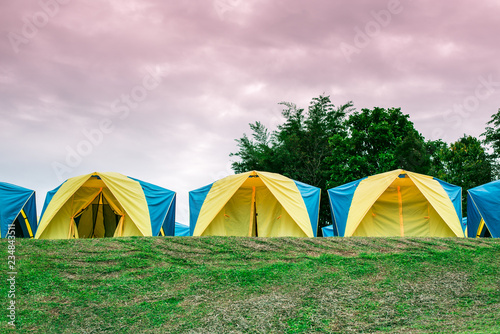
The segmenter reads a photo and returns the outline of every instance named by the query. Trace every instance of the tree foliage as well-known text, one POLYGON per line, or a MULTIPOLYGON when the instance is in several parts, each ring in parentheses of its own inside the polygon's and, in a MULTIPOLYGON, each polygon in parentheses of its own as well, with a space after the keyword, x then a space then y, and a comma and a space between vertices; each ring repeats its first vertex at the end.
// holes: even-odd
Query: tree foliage
POLYGON ((453 143, 443 151, 440 152, 445 163, 445 173, 442 179, 447 182, 462 187, 463 216, 466 216, 466 210, 467 190, 489 182, 493 180, 493 168, 491 158, 481 144, 481 141, 474 137, 465 135, 453 143))
POLYGON ((321 96, 313 98, 306 113, 291 103, 280 103, 286 107, 283 112, 285 119, 284 124, 279 126, 276 132, 276 141, 277 158, 283 165, 283 173, 291 178, 319 187, 324 188, 329 177, 326 159, 330 154, 329 139, 333 135, 345 132, 344 120, 347 112, 353 107, 351 102, 338 107, 332 104, 329 96, 321 96))
POLYGON ((364 109, 360 112, 353 113, 346 122, 347 135, 337 134, 331 137, 330 142, 332 154, 329 159, 331 170, 331 177, 330 186, 336 186, 367 176, 401 168, 425 174, 430 169, 431 160, 427 145, 424 138, 415 128, 408 115, 403 114, 399 108, 384 109, 379 107, 373 109, 364 109))
POLYGON ((447 175, 446 167, 447 163, 447 159, 446 152, 448 149, 448 144, 439 139, 434 141, 426 141, 426 147, 427 151, 430 156, 430 166, 429 170, 427 174, 438 178, 444 180, 446 179, 447 175))
POLYGON ((446 168, 446 181, 462 187, 465 189, 469 189, 491 181, 492 179, 492 171, 491 160, 481 143, 477 138, 465 135, 450 145, 445 154, 446 168))
POLYGON ((494 161, 494 173, 498 179, 500 176, 500 132, 500 107, 497 113, 492 115, 491 120, 487 124, 486 131, 481 135, 485 137, 484 141, 486 145, 490 145, 493 151, 492 157, 494 161))
POLYGON ((232 168, 236 173, 240 173, 251 170, 276 170, 280 169, 280 165, 276 159, 276 153, 274 149, 275 138, 274 137, 263 124, 257 121, 253 124, 249 124, 252 131, 252 140, 245 133, 242 138, 236 140, 239 150, 237 153, 233 153, 229 156, 237 156, 240 160, 232 163, 232 168))

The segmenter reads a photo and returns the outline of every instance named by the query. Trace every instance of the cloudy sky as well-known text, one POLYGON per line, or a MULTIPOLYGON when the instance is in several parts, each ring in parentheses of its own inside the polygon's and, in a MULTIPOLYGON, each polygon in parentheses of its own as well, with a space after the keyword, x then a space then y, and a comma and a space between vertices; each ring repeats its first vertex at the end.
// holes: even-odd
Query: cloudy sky
POLYGON ((116 171, 178 192, 177 221, 188 224, 188 192, 232 173, 229 154, 236 151, 235 139, 250 131, 247 124, 259 120, 272 129, 281 122, 279 101, 289 101, 306 108, 311 98, 323 94, 330 95, 335 105, 352 100, 357 110, 375 107, 401 107, 427 139, 442 139, 450 143, 465 133, 479 137, 485 124, 500 106, 500 46, 498 42, 500 3, 495 0, 473 2, 464 0, 441 2, 426 0, 421 1, 243 0, 117 0, 97 1, 59 0, 21 1, 7 0, 0 3, 0 181, 14 183, 37 191, 39 213, 46 193, 67 178, 96 171, 116 171))

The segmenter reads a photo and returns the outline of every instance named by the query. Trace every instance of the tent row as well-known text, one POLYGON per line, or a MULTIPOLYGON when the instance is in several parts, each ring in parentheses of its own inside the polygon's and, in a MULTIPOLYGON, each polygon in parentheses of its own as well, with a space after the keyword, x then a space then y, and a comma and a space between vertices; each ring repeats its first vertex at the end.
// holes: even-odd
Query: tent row
MULTIPOLYGON (((19 237, 50 239, 93 238, 131 236, 196 236, 317 237, 319 216, 320 189, 274 173, 253 171, 226 177, 189 193, 190 221, 188 226, 175 222, 176 192, 139 180, 116 173, 94 173, 71 178, 47 194, 40 219, 37 224, 34 191, 5 183, 0 183, 0 224, 3 238, 10 234, 19 237)), ((333 225, 322 228, 323 236, 402 236, 437 237, 500 237, 500 180, 468 191, 468 219, 462 220, 461 188, 429 176, 402 170, 396 170, 371 176, 328 190, 333 225)))

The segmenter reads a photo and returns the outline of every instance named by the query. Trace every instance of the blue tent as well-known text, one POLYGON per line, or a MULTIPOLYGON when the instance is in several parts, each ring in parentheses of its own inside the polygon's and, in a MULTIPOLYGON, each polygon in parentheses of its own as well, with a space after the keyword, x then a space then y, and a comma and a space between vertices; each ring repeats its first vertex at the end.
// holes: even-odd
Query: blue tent
POLYGON ((175 227, 175 215, 176 193, 167 189, 117 173, 101 173, 96 172, 68 179, 57 188, 47 193, 40 221, 35 238, 50 239, 114 237, 129 236, 157 236, 162 235, 173 236, 175 227))
POLYGON ((175 236, 190 236, 190 230, 189 226, 176 222, 175 225, 175 236))
POLYGON ((189 192, 190 222, 190 234, 194 236, 207 236, 211 235, 224 236, 243 236, 276 237, 288 236, 303 237, 315 237, 317 233, 319 211, 320 189, 288 178, 279 174, 266 172, 252 171, 228 176, 204 187, 189 192))
POLYGON ((9 232, 9 229, 13 224, 14 228, 15 234, 10 234, 17 237, 32 238, 36 232, 37 227, 36 208, 35 191, 7 183, 0 182, 0 215, 1 237, 5 238, 9 232))
POLYGON ((468 236, 473 238, 478 237, 489 237, 500 238, 500 181, 494 181, 468 190, 467 199, 467 208, 468 218, 467 222, 468 228, 468 236))
POLYGON ((333 237, 335 236, 334 233, 333 225, 329 225, 322 228, 323 237, 333 237))

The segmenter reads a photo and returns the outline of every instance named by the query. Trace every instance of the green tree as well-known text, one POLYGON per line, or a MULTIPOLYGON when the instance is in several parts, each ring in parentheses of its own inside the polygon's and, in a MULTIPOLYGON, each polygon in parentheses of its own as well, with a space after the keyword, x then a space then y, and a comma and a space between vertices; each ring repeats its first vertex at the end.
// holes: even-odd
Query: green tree
POLYGON ((487 124, 486 131, 481 135, 485 137, 484 142, 485 144, 490 145, 493 150, 492 158, 494 161, 494 173, 497 178, 500 177, 500 162, 499 164, 500 158, 500 107, 496 114, 492 115, 491 120, 487 124))
POLYGON ((430 166, 429 170, 427 174, 438 178, 444 180, 445 180, 447 174, 446 169, 446 164, 448 148, 448 144, 439 139, 434 141, 426 141, 426 147, 427 151, 430 157, 430 166))
POLYGON ((236 139, 239 150, 237 153, 231 153, 230 156, 235 156, 239 158, 239 160, 232 163, 232 168, 236 173, 240 173, 251 170, 277 170, 282 166, 277 160, 276 153, 274 148, 275 144, 275 139, 274 137, 263 124, 257 121, 253 124, 249 124, 250 128, 253 131, 251 140, 245 133, 241 139, 236 139))
POLYGON ((399 108, 382 109, 377 107, 373 109, 364 109, 360 112, 353 113, 346 122, 347 128, 347 136, 340 134, 336 134, 330 138, 331 154, 329 159, 331 176, 330 186, 336 186, 367 176, 400 168, 422 173, 427 173, 431 168, 431 154, 423 136, 415 129, 413 124, 409 119, 409 115, 403 114, 399 108))
POLYGON ((465 135, 458 140, 450 145, 444 154, 446 176, 445 174, 442 179, 447 182, 462 187, 462 199, 464 216, 466 216, 466 198, 467 190, 492 181, 493 177, 493 168, 491 158, 481 144, 481 141, 474 137, 465 135))
POLYGON ((324 188, 329 177, 327 163, 325 159, 330 153, 329 138, 336 134, 346 133, 344 124, 346 113, 352 109, 352 101, 337 108, 331 102, 329 96, 321 96, 313 98, 305 116, 303 109, 299 109, 292 103, 280 103, 287 107, 283 112, 285 123, 279 126, 276 135, 277 141, 276 150, 280 158, 279 160, 284 162, 283 173, 290 177, 312 185, 324 188))

